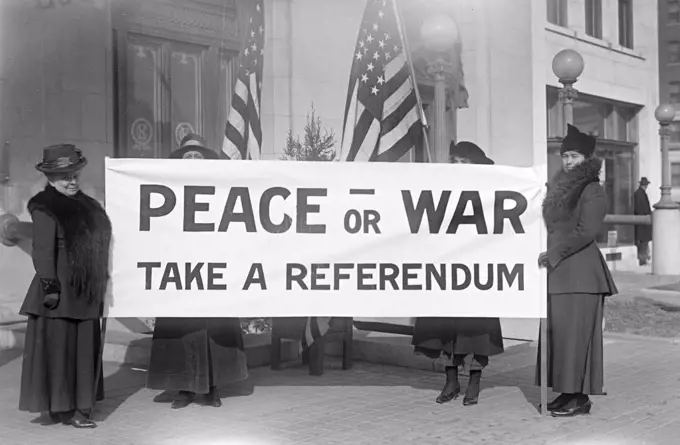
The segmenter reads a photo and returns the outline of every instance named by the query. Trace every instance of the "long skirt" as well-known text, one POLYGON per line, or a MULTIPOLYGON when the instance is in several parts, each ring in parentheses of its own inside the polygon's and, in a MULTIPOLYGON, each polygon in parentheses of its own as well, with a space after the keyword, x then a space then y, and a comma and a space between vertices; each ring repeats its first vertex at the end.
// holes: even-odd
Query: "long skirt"
MULTIPOLYGON (((547 373, 548 377, 547 386, 559 393, 597 395, 603 395, 603 338, 602 325, 604 296, 593 294, 554 294, 548 296, 547 335, 548 339, 547 360, 548 366, 547 373)), ((539 342, 535 381, 539 386, 541 367, 540 355, 542 346, 539 342)))
MULTIPOLYGON (((57 319, 33 316, 29 316, 25 341, 22 369, 19 410, 35 413, 43 412, 62 413, 78 410, 85 415, 92 410, 94 401, 94 384, 101 338, 99 320, 85 320, 57 319)), ((99 378, 97 392, 97 402, 104 399, 103 378, 99 378)))
POLYGON ((472 354, 480 356, 492 356, 504 352, 502 333, 499 318, 475 318, 429 317, 427 318, 416 318, 412 343, 415 347, 415 352, 434 359, 438 358, 442 353, 447 356, 472 354))
POLYGON ((188 391, 198 394, 207 394, 212 388, 247 379, 248 375, 247 362, 240 322, 238 318, 157 318, 154 331, 147 381, 147 388, 159 390, 179 390, 188 391))

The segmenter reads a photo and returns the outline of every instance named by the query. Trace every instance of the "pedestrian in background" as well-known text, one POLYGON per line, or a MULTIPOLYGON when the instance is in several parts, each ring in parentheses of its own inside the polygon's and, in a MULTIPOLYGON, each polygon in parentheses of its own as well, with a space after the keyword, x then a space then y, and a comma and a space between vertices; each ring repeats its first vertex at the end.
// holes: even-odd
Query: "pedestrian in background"
MULTIPOLYGON (((504 352, 501 327, 499 318, 439 317, 423 317, 416 319, 412 343, 415 347, 415 352, 437 360, 442 354, 452 358, 452 365, 445 367, 446 382, 440 394, 436 399, 436 403, 446 403, 459 397, 461 388, 458 378, 459 368, 463 367, 467 355, 472 357, 469 375, 469 382, 463 402, 465 406, 478 404, 482 371, 488 364, 490 356, 504 352)), ((449 153, 449 162, 459 164, 475 164, 490 165, 494 164, 476 144, 470 142, 462 141, 457 144, 451 143, 449 153)))
POLYGON ((111 223, 100 203, 79 190, 79 174, 88 161, 74 145, 65 144, 45 147, 42 161, 35 168, 46 175, 48 183, 44 189, 29 200, 28 207, 33 223, 33 239, 32 258, 36 272, 19 313, 28 317, 23 360, 19 406, 20 410, 32 412, 49 412, 52 420, 80 428, 93 428, 97 426, 91 418, 94 402, 104 398, 103 381, 96 373, 101 370, 100 350, 101 346, 100 319, 109 278, 108 269, 111 234, 111 223))
POLYGON ((547 251, 539 254, 538 265, 548 269, 548 286, 547 345, 540 342, 536 372, 536 384, 540 386, 540 350, 547 347, 548 367, 548 387, 561 394, 547 406, 554 417, 566 417, 589 413, 592 407, 589 395, 603 395, 603 315, 604 297, 618 293, 607 265, 596 243, 596 236, 601 229, 606 214, 607 200, 598 178, 603 162, 594 156, 596 139, 581 132, 570 124, 560 150, 563 168, 551 179, 543 205, 543 215, 548 234, 547 251))
MULTIPOLYGON (((648 225, 636 224, 634 229, 638 260, 640 266, 646 265, 650 259, 649 244, 652 239, 652 226, 648 225)), ((634 193, 633 206, 634 215, 651 215, 652 211, 646 190, 650 182, 646 177, 642 177, 639 183, 639 186, 634 193)))

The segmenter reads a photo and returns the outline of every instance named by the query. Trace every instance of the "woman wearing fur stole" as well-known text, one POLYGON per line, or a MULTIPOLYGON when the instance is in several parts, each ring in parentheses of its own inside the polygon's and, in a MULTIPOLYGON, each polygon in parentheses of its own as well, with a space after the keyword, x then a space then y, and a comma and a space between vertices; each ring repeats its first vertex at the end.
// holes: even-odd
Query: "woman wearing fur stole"
POLYGON ((111 224, 102 206, 95 200, 79 190, 78 176, 88 161, 74 145, 64 144, 44 148, 43 161, 35 167, 45 175, 49 184, 29 201, 28 207, 33 223, 33 239, 32 258, 36 273, 20 311, 28 320, 23 359, 19 409, 31 412, 49 412, 52 420, 79 428, 93 428, 97 425, 89 418, 95 403, 95 381, 97 381, 96 400, 103 400, 103 381, 96 376, 97 370, 101 370, 100 354, 100 319, 109 277, 108 266, 111 235, 111 224))
MULTIPOLYGON (((563 168, 551 179, 543 205, 543 214, 548 234, 547 251, 540 254, 538 266, 548 268, 548 284, 547 345, 539 345, 539 358, 541 347, 547 347, 548 363, 548 386, 561 395, 547 405, 554 417, 567 417, 589 413, 592 406, 589 395, 603 395, 603 339, 602 326, 604 298, 618 292, 602 255, 596 243, 596 237, 602 226, 607 209, 606 197, 598 179, 603 161, 593 156, 596 142, 595 138, 580 132, 576 127, 569 125, 560 150, 563 168)), ((537 360, 536 384, 540 383, 540 360, 537 360)))
MULTIPOLYGON (((504 352, 503 339, 499 318, 441 317, 416 318, 412 343, 415 347, 415 352, 436 359, 442 354, 452 358, 452 366, 445 366, 446 382, 436 402, 442 404, 458 398, 461 388, 458 378, 459 368, 463 368, 466 356, 471 356, 469 381, 463 403, 466 406, 478 404, 482 371, 488 365, 489 357, 504 352)), ((483 150, 474 143, 462 141, 457 144, 451 143, 449 152, 450 162, 456 164, 470 164, 493 165, 493 161, 487 157, 483 150)))

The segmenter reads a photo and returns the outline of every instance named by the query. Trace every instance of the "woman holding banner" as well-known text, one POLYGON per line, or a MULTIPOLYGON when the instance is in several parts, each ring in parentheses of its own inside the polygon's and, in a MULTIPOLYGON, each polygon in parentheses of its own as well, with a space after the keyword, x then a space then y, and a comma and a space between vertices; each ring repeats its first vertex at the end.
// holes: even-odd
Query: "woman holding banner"
MULTIPOLYGON (((172 409, 186 408, 194 399, 196 394, 206 395, 208 405, 219 408, 222 404, 217 391, 218 387, 226 384, 244 380, 248 377, 246 358, 239 318, 157 318, 155 323, 147 381, 147 387, 155 390, 178 391, 172 403, 172 409)), ((190 133, 183 138, 179 148, 169 156, 175 159, 218 159, 216 152, 207 148, 205 141, 201 136, 190 133)))
POLYGON ((19 410, 31 412, 48 412, 54 422, 60 422, 78 428, 94 428, 98 425, 89 418, 96 402, 104 398, 103 380, 96 374, 101 371, 100 341, 100 319, 109 278, 108 271, 109 252, 111 237, 111 222, 99 202, 79 190, 79 174, 88 161, 74 145, 64 144, 44 148, 42 163, 36 164, 36 169, 45 174, 48 182, 45 189, 31 198, 27 206, 33 222, 33 237, 32 258, 36 272, 19 313, 28 317, 22 369, 19 410))
MULTIPOLYGON (((415 352, 437 360, 442 353, 452 358, 452 366, 446 366, 446 383, 435 402, 442 404, 458 398, 461 388, 458 379, 459 367, 463 367, 466 356, 472 356, 470 367, 469 382, 463 402, 465 406, 478 404, 482 370, 487 366, 490 356, 502 353, 504 349, 500 322, 498 318, 461 318, 441 317, 416 318, 412 343, 415 347, 415 352)), ((456 144, 451 143, 449 155, 451 163, 470 164, 494 164, 476 144, 463 141, 456 144)))
POLYGON ((543 215, 548 233, 547 251, 539 255, 538 266, 548 268, 548 282, 547 345, 539 344, 536 377, 536 383, 540 385, 540 347, 548 347, 548 386, 561 394, 547 406, 554 417, 567 417, 589 413, 592 405, 588 395, 603 395, 603 337, 602 328, 604 297, 616 294, 617 289, 595 239, 602 226, 607 208, 606 196, 598 180, 603 161, 593 156, 596 143, 596 139, 581 132, 570 124, 560 150, 563 169, 551 179, 543 205, 543 215))

